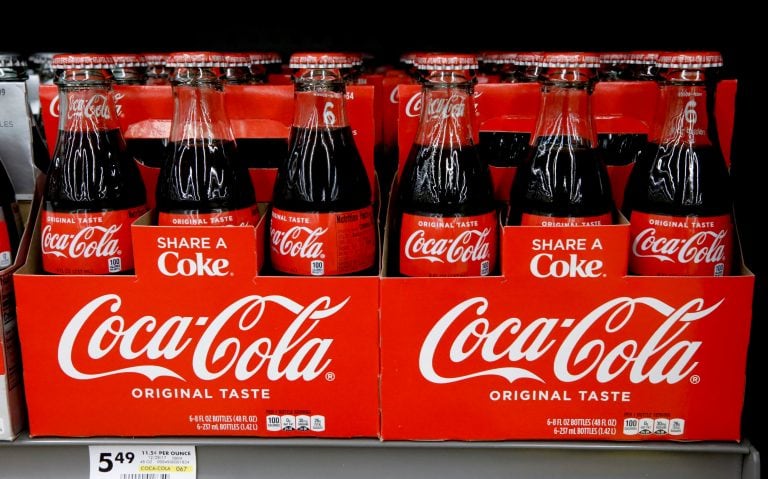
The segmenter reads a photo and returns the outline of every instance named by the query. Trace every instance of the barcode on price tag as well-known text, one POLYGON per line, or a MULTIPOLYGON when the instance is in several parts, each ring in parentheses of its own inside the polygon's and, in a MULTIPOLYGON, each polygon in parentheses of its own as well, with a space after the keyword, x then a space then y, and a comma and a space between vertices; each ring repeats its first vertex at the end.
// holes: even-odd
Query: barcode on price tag
POLYGON ((196 479, 196 452, 194 446, 185 446, 161 444, 157 445, 125 445, 89 446, 89 461, 90 479, 196 479))

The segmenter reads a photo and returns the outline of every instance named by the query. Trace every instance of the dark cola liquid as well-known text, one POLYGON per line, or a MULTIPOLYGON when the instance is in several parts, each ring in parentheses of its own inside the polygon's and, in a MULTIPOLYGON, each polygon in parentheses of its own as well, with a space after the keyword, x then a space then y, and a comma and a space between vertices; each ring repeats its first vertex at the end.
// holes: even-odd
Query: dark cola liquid
POLYGON ((627 165, 635 162, 641 154, 647 143, 647 134, 621 133, 602 133, 597 135, 598 143, 598 147, 602 154, 602 158, 605 164, 614 166, 627 165))
POLYGON ((288 154, 288 140, 285 138, 237 138, 236 141, 240 158, 247 168, 279 168, 284 161, 288 154))
POLYGON ((398 195, 400 212, 431 215, 467 216, 487 213, 494 209, 492 185, 486 164, 478 156, 477 146, 465 146, 455 149, 422 145, 413 145, 402 173, 398 195))
POLYGON ((516 132, 480 132, 479 136, 479 140, 480 153, 482 157, 489 166, 504 167, 518 167, 528 155, 530 150, 530 133, 516 132))
POLYGON ((180 214, 191 213, 204 213, 242 209, 255 204, 254 191, 248 172, 238 159, 234 142, 221 140, 190 141, 170 142, 167 151, 168 156, 162 166, 157 185, 157 210, 163 212, 180 214))
POLYGON ((358 151, 355 145, 351 128, 347 126, 339 128, 308 128, 292 127, 290 139, 290 150, 284 167, 279 169, 274 189, 273 202, 276 208, 296 212, 334 212, 354 210, 371 205, 371 190, 368 176, 358 151))
POLYGON ((479 147, 467 145, 454 148, 438 146, 413 144, 400 177, 397 194, 397 211, 391 215, 388 268, 391 274, 397 274, 399 257, 401 226, 401 217, 403 213, 425 216, 445 217, 456 216, 473 216, 485 214, 496 210, 493 194, 493 188, 487 164, 479 157, 479 147))
POLYGON ((629 219, 633 210, 673 216, 715 216, 729 214, 731 210, 731 196, 729 176, 725 162, 719 148, 712 146, 697 146, 692 148, 689 143, 683 143, 660 147, 655 144, 650 144, 633 168, 625 192, 623 212, 629 219))
POLYGON ((138 162, 145 166, 155 168, 160 168, 167 155, 166 149, 168 144, 168 138, 132 138, 126 140, 126 142, 129 154, 138 162))
POLYGON ((137 166, 126 150, 126 146, 119 131, 118 129, 107 131, 96 131, 82 132, 60 131, 56 153, 52 159, 46 182, 45 198, 48 209, 57 212, 80 211, 94 211, 124 209, 144 205, 146 201, 145 189, 137 166))
POLYGON ((609 181, 605 167, 596 149, 572 144, 567 136, 539 137, 530 155, 518 170, 511 190, 510 209, 507 224, 515 225, 520 224, 523 213, 564 218, 597 216, 614 212, 609 181))

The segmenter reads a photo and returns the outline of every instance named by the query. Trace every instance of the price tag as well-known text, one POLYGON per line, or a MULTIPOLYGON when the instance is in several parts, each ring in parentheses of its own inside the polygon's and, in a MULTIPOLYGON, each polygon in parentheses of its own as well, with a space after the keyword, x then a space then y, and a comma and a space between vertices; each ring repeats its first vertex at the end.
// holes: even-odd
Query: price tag
POLYGON ((109 446, 89 446, 90 463, 90 479, 196 479, 196 452, 193 446, 155 445, 113 445, 109 446))

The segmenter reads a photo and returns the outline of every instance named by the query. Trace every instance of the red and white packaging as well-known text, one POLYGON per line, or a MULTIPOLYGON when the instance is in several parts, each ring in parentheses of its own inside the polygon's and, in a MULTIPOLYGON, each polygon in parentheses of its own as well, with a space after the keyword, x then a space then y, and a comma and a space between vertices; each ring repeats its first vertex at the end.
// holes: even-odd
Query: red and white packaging
MULTIPOLYGON (((627 276, 630 225, 623 218, 619 225, 558 228, 533 226, 502 227, 500 256, 501 276, 464 278, 383 277, 381 281, 381 437, 385 440, 507 440, 511 439, 596 440, 739 440, 752 303, 754 276, 742 266, 737 276, 661 277, 627 276)), ((721 144, 729 146, 732 129, 735 81, 721 83, 718 97, 721 144)), ((413 139, 417 118, 408 115, 412 87, 400 87, 400 120, 399 139, 402 162, 413 139)), ((505 85, 477 85, 476 96, 479 122, 482 130, 486 88, 514 89, 505 85)), ((620 100, 621 90, 602 98, 620 100)), ((612 187, 623 188, 614 175, 612 187)))
MULTIPOLYGON (((13 440, 23 429, 27 423, 24 387, 22 375, 21 355, 17 325, 16 298, 13 277, 14 273, 23 265, 30 246, 32 230, 25 230, 22 236, 15 260, 13 264, 0 272, 0 440, 4 441, 13 440)), ((39 207, 39 197, 35 197, 32 202, 19 202, 20 212, 25 220, 29 216, 33 218, 39 207)), ((38 181, 38 187, 43 185, 38 181)))
MULTIPOLYGON (((31 436, 146 436, 375 437, 378 433, 378 306, 379 279, 375 276, 337 277, 282 277, 256 276, 264 258, 266 220, 262 219, 255 228, 244 226, 148 226, 149 213, 132 225, 135 275, 104 276, 41 275, 41 221, 31 223, 34 233, 26 265, 15 277, 31 436), (39 292, 46 291, 46 301, 40 301, 39 292)), ((293 90, 290 86, 257 85, 227 88, 229 113, 236 131, 267 137, 276 133, 287 136, 292 117, 293 90)), ((170 117, 170 87, 124 87, 122 105, 129 131, 158 132, 170 117)), ((373 86, 349 87, 348 112, 358 149, 373 180, 374 108, 373 86)), ((270 201, 275 172, 251 171, 261 182, 261 201, 270 201)), ((47 109, 55 97, 49 89, 41 91, 47 109)))
MULTIPOLYGON (((378 431, 378 277, 256 277, 256 272, 264 241, 263 221, 254 233, 253 227, 166 227, 133 225, 136 275, 115 276, 40 275, 40 249, 34 246, 23 269, 15 277, 31 436, 93 436, 226 435, 275 437, 290 436, 337 437, 376 436, 378 431), (46 291, 46 301, 40 301, 40 291, 46 291)), ((31 244, 40 244, 39 220, 31 244)))

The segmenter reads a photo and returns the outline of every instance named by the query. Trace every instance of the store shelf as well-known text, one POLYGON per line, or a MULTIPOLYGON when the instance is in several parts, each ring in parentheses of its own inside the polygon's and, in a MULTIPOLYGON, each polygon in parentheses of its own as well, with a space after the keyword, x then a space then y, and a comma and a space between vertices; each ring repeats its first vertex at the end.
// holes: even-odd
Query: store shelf
POLYGON ((381 442, 371 439, 357 440, 220 438, 140 438, 32 439, 24 436, 12 443, 0 443, 0 479, 88 478, 88 444, 191 444, 197 446, 198 479, 229 478, 357 479, 454 478, 513 478, 626 479, 632 478, 677 479, 692 477, 699 479, 759 479, 759 454, 749 443, 632 443, 600 442, 381 442))

